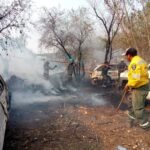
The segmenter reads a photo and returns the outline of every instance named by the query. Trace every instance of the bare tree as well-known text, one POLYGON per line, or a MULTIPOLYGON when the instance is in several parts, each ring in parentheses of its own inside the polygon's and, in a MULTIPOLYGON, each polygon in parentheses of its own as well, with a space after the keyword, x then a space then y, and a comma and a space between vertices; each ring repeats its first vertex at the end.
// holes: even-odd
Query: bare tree
POLYGON ((62 51, 70 60, 72 58, 70 53, 68 49, 67 50, 69 39, 70 41, 71 35, 69 31, 69 23, 65 15, 65 11, 59 11, 55 8, 53 8, 50 10, 43 8, 44 12, 40 20, 40 25, 41 25, 40 29, 42 33, 42 35, 40 41, 41 45, 45 46, 46 48, 51 47, 55 47, 62 51))
POLYGON ((83 9, 75 11, 73 10, 70 12, 61 11, 54 8, 50 10, 44 8, 44 14, 40 20, 41 24, 41 28, 40 28, 42 32, 41 40, 41 44, 45 46, 46 47, 55 47, 63 53, 64 53, 68 61, 73 61, 75 66, 74 69, 74 74, 77 80, 79 80, 83 78, 84 74, 84 67, 82 54, 83 44, 86 40, 90 33, 91 29, 91 25, 87 23, 87 21, 85 15, 85 9, 83 9), (82 69, 82 73, 81 75, 81 71, 82 69))
POLYGON ((77 67, 76 69, 77 79, 80 80, 84 77, 85 72, 84 67, 84 62, 83 52, 86 51, 87 46, 86 48, 85 44, 87 40, 90 36, 92 31, 93 31, 92 22, 91 23, 90 19, 87 14, 88 14, 88 10, 85 8, 80 8, 75 11, 73 9, 70 14, 71 14, 71 34, 72 32, 74 39, 74 43, 73 41, 72 45, 75 50, 76 54, 76 63, 77 67), (81 72, 82 70, 82 74, 81 72))
POLYGON ((110 61, 112 57, 112 44, 115 37, 119 29, 120 24, 123 17, 123 12, 118 5, 119 5, 118 0, 104 0, 104 5, 106 9, 105 9, 107 13, 106 15, 103 9, 103 12, 99 10, 99 3, 101 2, 98 3, 90 1, 91 6, 97 18, 99 19, 103 26, 106 32, 106 50, 104 62, 105 61, 111 62, 110 61))
POLYGON ((22 31, 25 26, 25 22, 27 18, 26 15, 26 11, 30 6, 30 5, 29 1, 25 0, 12 0, 8 1, 4 0, 3 1, 1 0, 0 3, 0 40, 5 39, 6 45, 7 43, 7 39, 10 39, 12 35, 13 34, 17 34, 16 31, 20 31, 18 32, 22 33, 22 31), (16 32, 13 32, 14 31, 16 32))

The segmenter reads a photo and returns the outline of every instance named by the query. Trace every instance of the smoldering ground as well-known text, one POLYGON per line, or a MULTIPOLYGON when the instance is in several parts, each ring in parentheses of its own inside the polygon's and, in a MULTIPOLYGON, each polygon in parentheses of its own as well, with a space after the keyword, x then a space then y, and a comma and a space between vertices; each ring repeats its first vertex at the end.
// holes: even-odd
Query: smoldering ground
POLYGON ((36 55, 31 52, 27 49, 22 47, 21 51, 10 51, 7 56, 6 53, 0 55, 1 74, 7 82, 11 96, 11 103, 12 107, 19 107, 19 106, 31 104, 51 101, 52 102, 61 102, 78 104, 79 103, 91 105, 103 105, 106 103, 105 102, 99 94, 100 93, 90 93, 83 90, 84 85, 83 85, 79 87, 78 86, 66 85, 65 80, 66 80, 65 67, 65 66, 59 63, 51 62, 49 59, 50 63, 50 66, 58 65, 57 66, 54 70, 50 70, 50 76, 49 80, 45 80, 43 76, 43 65, 44 61, 36 55))
MULTIPOLYGON (((3 65, 4 71, 2 74, 7 82, 9 89, 11 93, 11 106, 8 124, 6 132, 5 140, 4 149, 10 150, 23 149, 36 149, 30 147, 32 146, 41 149, 45 149, 42 147, 46 147, 45 143, 45 139, 48 140, 47 144, 47 148, 54 147, 49 145, 54 141, 58 144, 59 138, 65 140, 68 144, 68 138, 72 135, 74 136, 74 140, 77 145, 82 141, 69 131, 73 131, 72 124, 76 124, 76 120, 74 116, 71 118, 70 114, 73 114, 73 108, 78 108, 82 107, 87 106, 91 107, 96 106, 108 105, 108 102, 104 100, 103 94, 107 92, 102 90, 93 88, 90 84, 84 81, 80 84, 66 84, 65 66, 61 65, 57 63, 57 67, 55 70, 50 70, 50 77, 48 81, 43 78, 43 61, 33 54, 28 51, 24 52, 19 55, 8 56, 3 58, 4 60, 8 60, 5 70, 5 61, 1 61, 1 65, 3 65), (60 131, 62 131, 66 125, 66 134, 60 131), (67 135, 66 138, 62 138, 62 135, 67 135), (44 143, 42 142, 44 138, 44 143)), ((79 131, 81 135, 87 134, 88 130, 85 130, 85 126, 81 125, 83 132, 79 131)), ((51 67, 52 66, 56 65, 56 63, 50 63, 51 67)), ((64 143, 66 147, 66 143, 64 142, 64 143)), ((86 113, 86 110, 83 112, 86 113)))

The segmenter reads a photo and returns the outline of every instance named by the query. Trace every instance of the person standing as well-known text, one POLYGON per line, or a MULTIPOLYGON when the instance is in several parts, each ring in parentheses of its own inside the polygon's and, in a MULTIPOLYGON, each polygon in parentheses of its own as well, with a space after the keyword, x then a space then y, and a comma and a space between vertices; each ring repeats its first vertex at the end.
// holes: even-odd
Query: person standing
POLYGON ((72 77, 74 73, 75 69, 74 67, 75 67, 74 61, 73 60, 69 62, 71 63, 68 64, 67 70, 68 82, 69 83, 71 83, 73 79, 72 77))
POLYGON ((150 124, 148 120, 148 117, 145 110, 145 104, 146 96, 148 95, 149 87, 148 68, 146 61, 139 56, 137 54, 137 50, 134 48, 128 48, 125 53, 125 55, 127 59, 130 63, 128 67, 128 81, 125 87, 125 92, 129 91, 129 89, 131 90, 132 102, 131 108, 129 108, 128 115, 129 118, 131 122, 129 123, 133 123, 134 120, 137 120, 138 123, 141 128, 145 129, 150 127, 150 124))
POLYGON ((102 87, 107 87, 108 85, 108 83, 109 85, 111 81, 111 77, 108 75, 108 71, 110 68, 109 63, 107 61, 103 64, 102 69, 102 74, 103 80, 102 87))
POLYGON ((124 59, 121 59, 120 63, 118 65, 118 77, 120 81, 120 74, 127 69, 127 65, 126 64, 124 61, 124 59))
POLYGON ((56 64, 54 67, 50 67, 49 64, 48 60, 47 62, 46 60, 43 67, 44 68, 44 72, 43 75, 45 80, 49 80, 49 70, 53 70, 54 69, 58 66, 56 64))

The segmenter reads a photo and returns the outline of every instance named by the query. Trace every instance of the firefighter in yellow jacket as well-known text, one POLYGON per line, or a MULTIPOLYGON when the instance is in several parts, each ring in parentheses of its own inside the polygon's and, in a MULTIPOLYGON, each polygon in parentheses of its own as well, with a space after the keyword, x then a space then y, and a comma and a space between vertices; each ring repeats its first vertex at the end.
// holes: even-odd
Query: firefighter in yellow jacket
POLYGON ((132 92, 132 104, 130 109, 128 113, 129 118, 131 122, 130 123, 137 119, 138 122, 140 127, 145 129, 150 127, 150 124, 148 120, 148 116, 146 115, 145 108, 145 104, 146 96, 148 95, 149 87, 148 68, 148 66, 146 62, 141 57, 137 55, 137 50, 134 48, 131 48, 127 49, 125 54, 127 59, 130 63, 128 67, 128 82, 125 87, 125 89, 127 92, 130 88, 132 92))

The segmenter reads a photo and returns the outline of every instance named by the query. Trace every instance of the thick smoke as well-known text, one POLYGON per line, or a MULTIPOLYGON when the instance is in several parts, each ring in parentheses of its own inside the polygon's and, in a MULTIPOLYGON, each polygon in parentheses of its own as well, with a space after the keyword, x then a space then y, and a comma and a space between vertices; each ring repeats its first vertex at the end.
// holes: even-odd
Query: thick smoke
MULTIPOLYGON (((12 102, 16 101, 21 103, 27 103, 31 101, 32 97, 38 98, 42 95, 54 94, 58 94, 59 91, 58 88, 63 88, 63 85, 60 78, 58 74, 59 73, 64 71, 64 67, 60 67, 58 63, 57 67, 58 66, 55 70, 50 70, 51 81, 45 80, 43 76, 43 66, 44 62, 43 58, 39 57, 38 55, 34 54, 29 50, 25 48, 21 48, 21 50, 14 50, 8 51, 8 53, 5 51, 1 51, 0 60, 0 67, 1 65, 0 73, 4 79, 7 83, 10 92, 12 96, 12 102)), ((52 66, 55 64, 51 63, 49 64, 52 66)))
POLYGON ((50 57, 44 57, 45 60, 43 60, 43 56, 41 56, 34 54, 29 50, 25 48, 21 48, 21 50, 11 50, 8 54, 4 51, 1 52, 0 59, 0 64, 1 68, 0 72, 2 76, 7 83, 9 90, 11 94, 12 107, 16 107, 24 105, 29 104, 40 102, 49 102, 47 101, 56 102, 63 102, 63 103, 67 102, 75 104, 81 104, 79 103, 94 105, 103 105, 105 104, 101 97, 100 97, 96 94, 85 93, 85 91, 81 92, 79 87, 68 85, 65 84, 66 78, 65 70, 66 68, 64 64, 53 62, 52 61, 50 57), (43 76, 43 66, 44 62, 46 59, 50 62, 50 66, 53 67, 54 65, 58 65, 57 66, 54 70, 50 70, 50 76, 49 80, 45 80, 43 76))
POLYGON ((22 49, 22 51, 12 51, 7 54, 1 54, 0 60, 0 64, 2 67, 1 72, 0 72, 3 77, 6 81, 10 79, 13 76, 15 76, 26 81, 26 83, 32 84, 36 83, 37 84, 43 84, 48 87, 52 85, 48 84, 47 83, 44 79, 42 73, 43 75, 43 64, 42 60, 38 59, 36 55, 32 54, 33 53, 26 49, 22 49))

